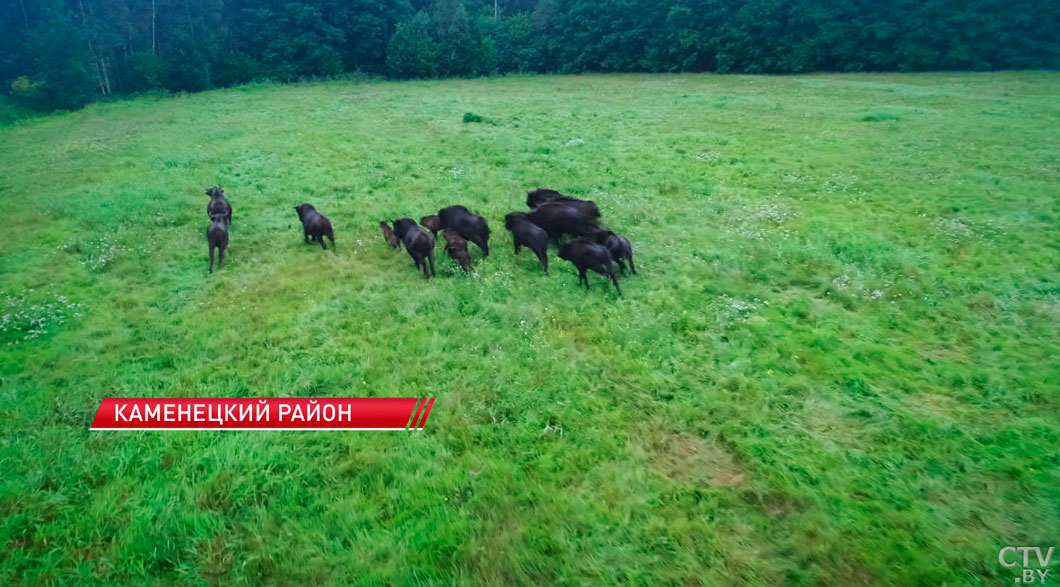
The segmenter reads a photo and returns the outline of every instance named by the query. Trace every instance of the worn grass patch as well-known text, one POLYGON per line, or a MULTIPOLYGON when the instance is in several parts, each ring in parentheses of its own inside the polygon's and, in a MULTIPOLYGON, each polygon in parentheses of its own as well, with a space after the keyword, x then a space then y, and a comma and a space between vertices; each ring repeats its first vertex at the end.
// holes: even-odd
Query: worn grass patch
POLYGON ((0 264, 0 584, 255 584, 992 584, 1013 579, 996 561, 1002 545, 1054 545, 1060 523, 1060 208, 1060 76, 1048 73, 775 76, 558 76, 442 81, 252 86, 178 97, 104 104, 0 127, 0 196, 5 204, 0 264), (88 433, 87 426, 104 396, 423 396, 439 398, 423 433, 88 433), (639 274, 623 280, 621 299, 595 274, 584 292, 572 267, 552 255, 552 276, 543 277, 532 254, 515 255, 501 219, 536 186, 596 200, 607 223, 633 241, 639 274), (378 220, 421 215, 460 202, 491 219, 494 252, 465 276, 438 250, 439 278, 425 283, 406 254, 389 250, 378 229, 378 220), (235 208, 225 267, 207 275, 205 186, 220 183, 235 208), (293 206, 310 201, 333 220, 337 252, 304 245, 293 206), (483 117, 489 124, 464 124, 464 112, 483 117))

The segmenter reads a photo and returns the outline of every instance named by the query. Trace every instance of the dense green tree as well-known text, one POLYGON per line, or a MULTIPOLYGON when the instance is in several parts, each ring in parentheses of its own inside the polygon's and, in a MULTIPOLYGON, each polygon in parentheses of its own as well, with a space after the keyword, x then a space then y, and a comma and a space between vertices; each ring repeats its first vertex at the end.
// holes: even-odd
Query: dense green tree
POLYGON ((400 77, 471 76, 515 72, 656 71, 752 72, 977 70, 1016 68, 1060 68, 1060 14, 1053 0, 637 0, 0 0, 0 91, 43 108, 74 108, 99 98, 160 88, 176 91, 195 91, 265 79, 286 81, 356 71, 400 77))
POLYGON ((387 72, 393 77, 399 78, 420 77, 431 77, 436 75, 438 68, 437 63, 439 48, 430 35, 431 24, 430 17, 420 10, 409 20, 398 25, 394 34, 390 39, 387 52, 387 72))

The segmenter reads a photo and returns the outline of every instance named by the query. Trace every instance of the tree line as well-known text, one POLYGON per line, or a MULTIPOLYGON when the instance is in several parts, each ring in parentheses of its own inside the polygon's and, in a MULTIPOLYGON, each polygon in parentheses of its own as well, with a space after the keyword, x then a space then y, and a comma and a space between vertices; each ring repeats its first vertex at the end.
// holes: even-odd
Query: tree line
POLYGON ((1052 0, 2 0, 6 7, 0 13, 0 84, 11 99, 43 110, 77 108, 95 100, 153 90, 197 91, 261 80, 285 81, 331 77, 351 72, 395 78, 478 76, 510 73, 641 72, 735 72, 764 73, 1024 69, 1060 69, 1060 9, 1052 0))

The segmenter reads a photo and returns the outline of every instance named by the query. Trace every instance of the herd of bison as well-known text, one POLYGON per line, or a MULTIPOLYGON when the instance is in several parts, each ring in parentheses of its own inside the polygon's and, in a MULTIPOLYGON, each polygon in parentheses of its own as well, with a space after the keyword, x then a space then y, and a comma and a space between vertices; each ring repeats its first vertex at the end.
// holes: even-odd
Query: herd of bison
MULTIPOLYGON (((534 252, 541 264, 544 275, 548 274, 548 248, 550 240, 559 244, 559 257, 572 263, 579 272, 579 284, 589 288, 587 271, 591 270, 611 280, 621 296, 614 263, 624 275, 627 261, 631 273, 635 273, 631 243, 627 239, 600 225, 600 212, 595 203, 567 196, 550 189, 536 189, 528 192, 526 202, 530 212, 515 211, 505 215, 505 227, 512 233, 516 255, 524 246, 534 252)), ((425 279, 435 275, 434 264, 435 239, 440 231, 445 240, 445 251, 466 273, 472 269, 468 243, 473 243, 488 257, 490 229, 486 218, 473 213, 463 206, 455 205, 440 209, 436 215, 422 217, 418 225, 412 218, 403 217, 392 221, 393 227, 386 221, 379 221, 386 242, 395 250, 405 247, 418 270, 422 269, 425 279)), ((228 230, 232 217, 232 208, 219 185, 205 190, 210 199, 206 209, 211 222, 207 232, 210 268, 213 273, 215 251, 219 253, 218 267, 222 265, 228 244, 228 230)), ((325 236, 335 246, 334 233, 330 220, 307 203, 295 207, 303 229, 304 243, 319 243, 326 251, 325 236)))

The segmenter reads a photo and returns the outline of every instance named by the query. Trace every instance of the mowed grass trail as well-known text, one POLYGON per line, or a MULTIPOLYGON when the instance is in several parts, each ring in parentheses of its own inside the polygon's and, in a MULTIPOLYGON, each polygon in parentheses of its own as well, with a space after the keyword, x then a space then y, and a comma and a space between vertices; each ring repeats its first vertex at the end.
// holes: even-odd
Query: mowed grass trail
POLYGON ((0 583, 435 584, 999 584, 1017 575, 997 563, 1002 546, 1060 544, 1060 74, 1032 73, 766 77, 633 75, 262 86, 100 105, 0 128, 0 546, 0 583), (88 432, 101 397, 433 396, 438 399, 423 433, 357 432, 88 432), (622 299, 595 274, 588 293, 578 288, 576 271, 552 252, 552 275, 544 278, 530 250, 515 256, 502 219, 538 186, 597 201, 606 223, 632 240, 640 274, 622 280, 622 299), (405 252, 392 252, 380 236, 378 220, 424 215, 458 202, 488 217, 494 231, 488 260, 472 247, 476 272, 464 276, 437 246, 439 278, 426 282, 405 252), (226 266, 207 275, 205 186, 220 183, 235 210, 226 266), (336 227, 337 252, 303 244, 294 206, 313 203, 336 227), (482 123, 462 123, 465 111, 485 117, 482 123))

